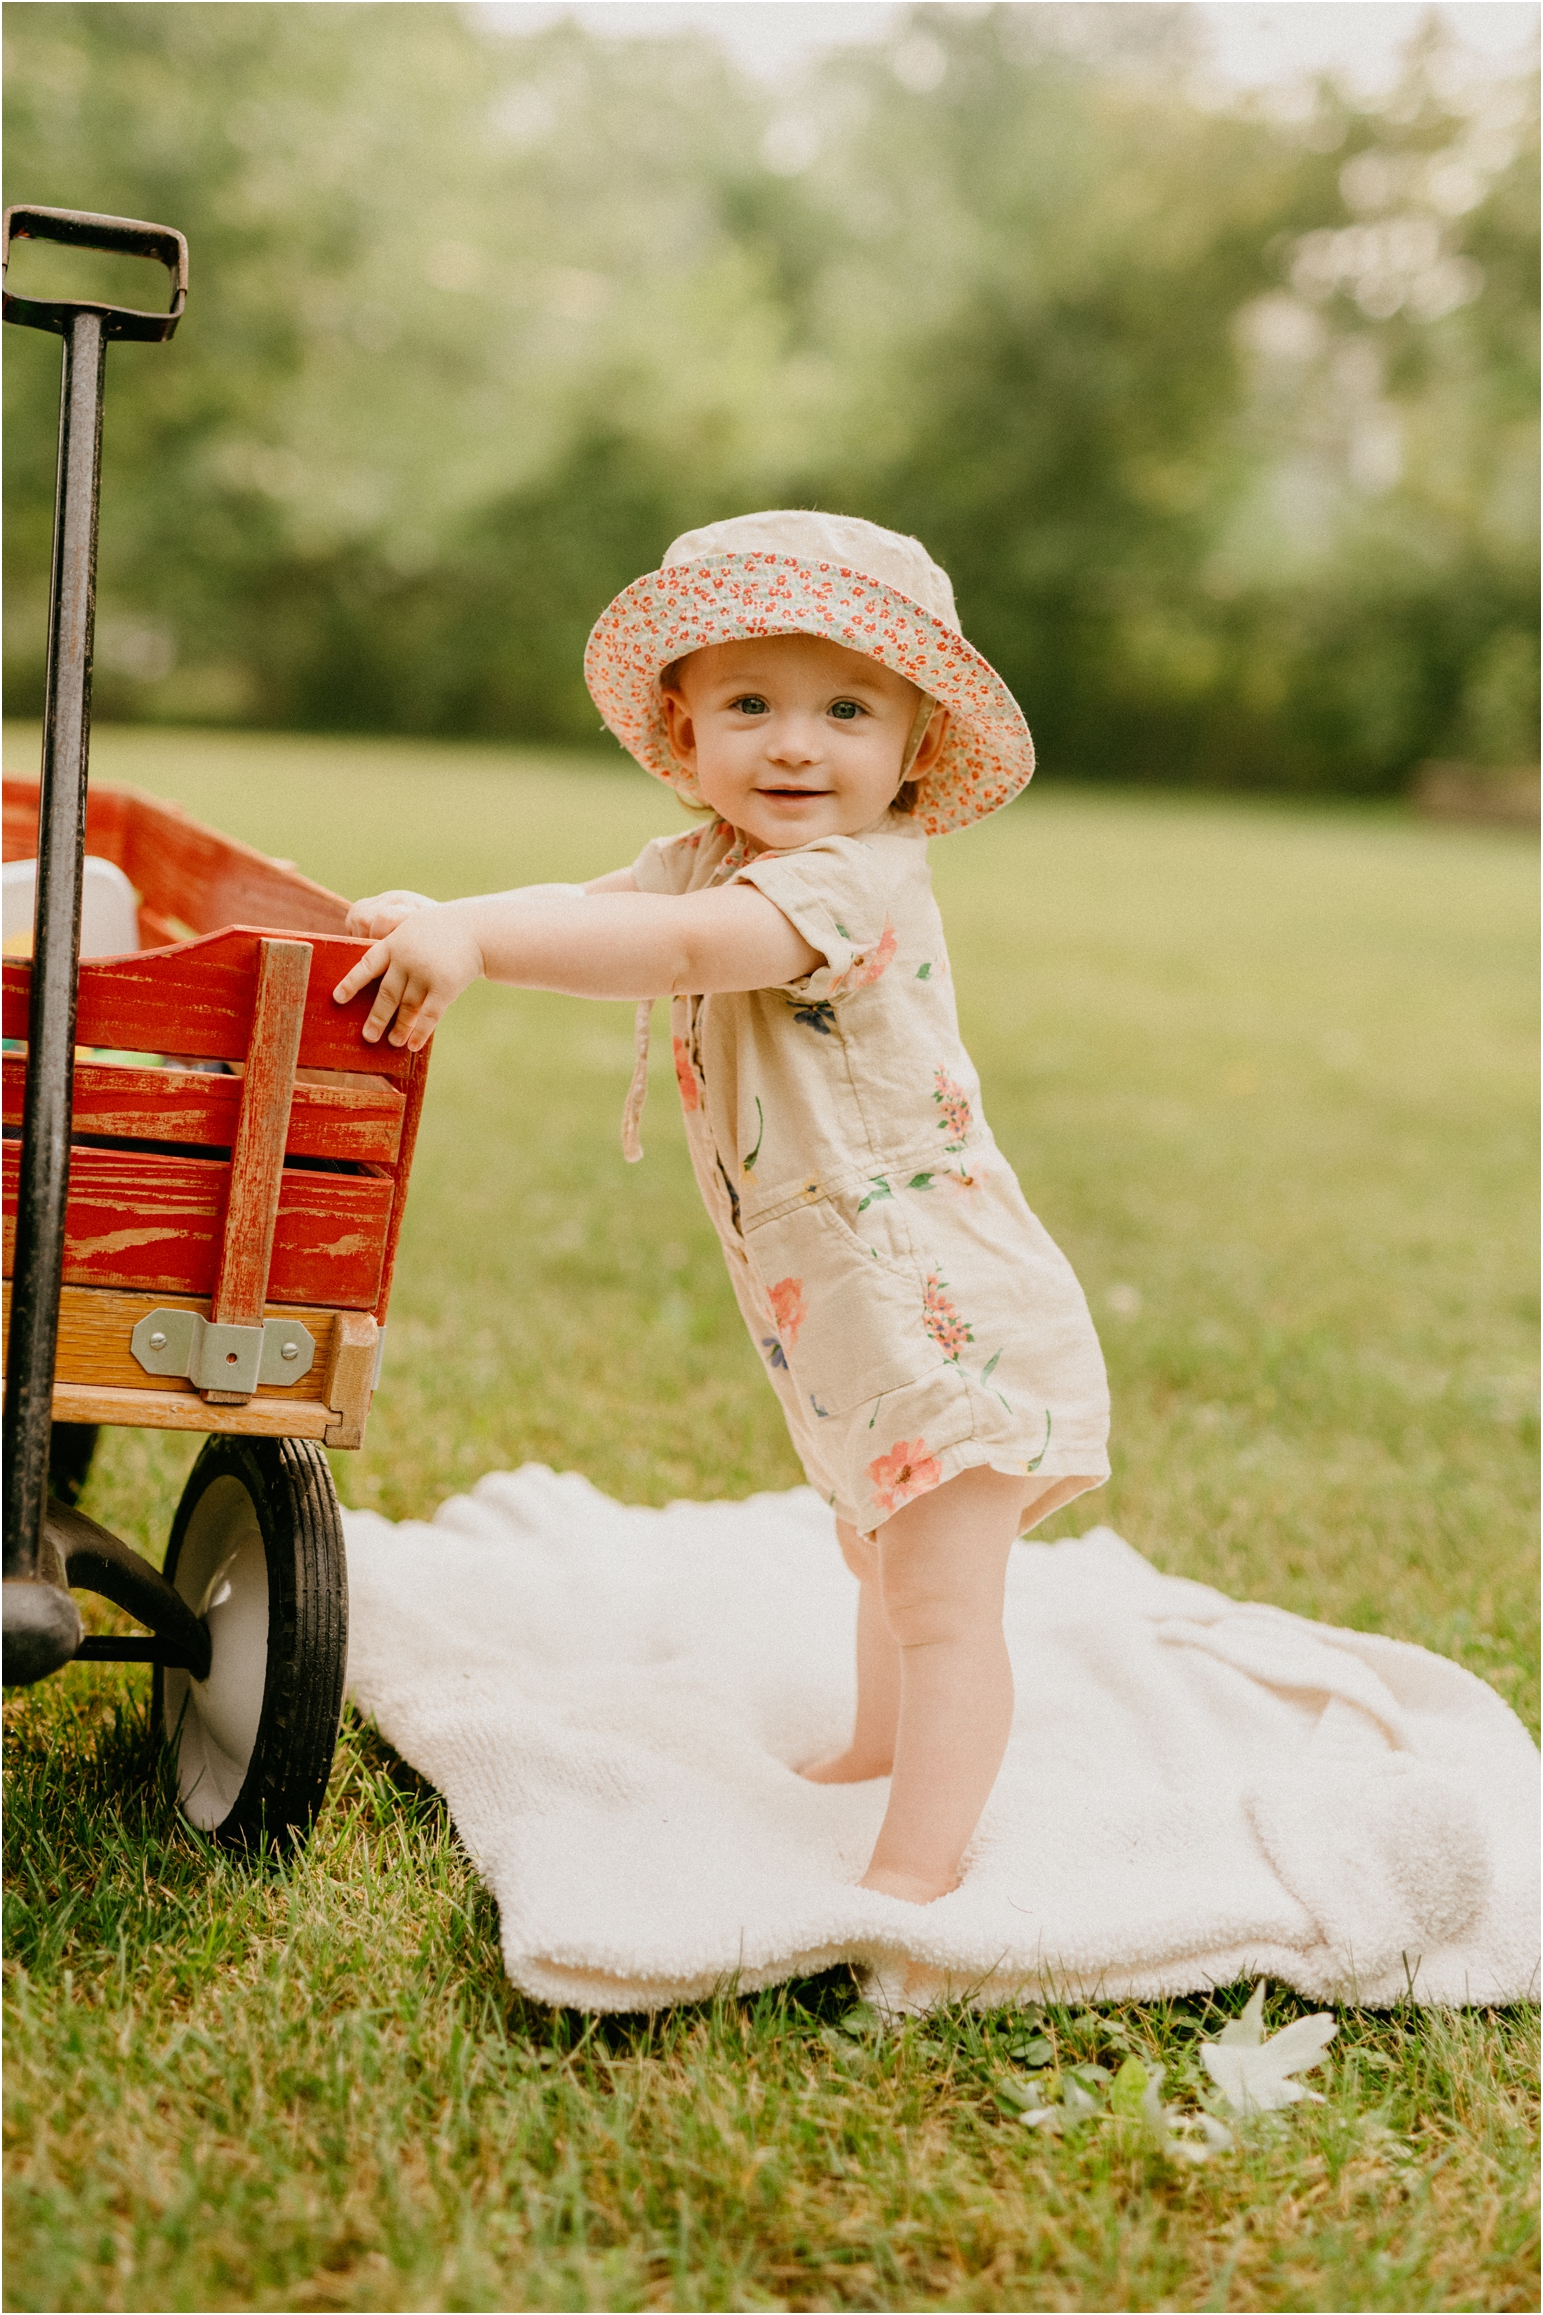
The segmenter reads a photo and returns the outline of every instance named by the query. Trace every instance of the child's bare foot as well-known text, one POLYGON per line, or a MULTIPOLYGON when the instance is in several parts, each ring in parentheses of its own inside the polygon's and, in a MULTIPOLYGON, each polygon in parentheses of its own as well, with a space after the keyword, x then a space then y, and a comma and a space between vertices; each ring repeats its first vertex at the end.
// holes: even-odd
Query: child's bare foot
POLYGON ((920 1875, 910 1874, 871 1865, 858 1885, 920 1905, 927 1905, 961 1885, 957 1876, 947 1880, 932 1880, 920 1875))
POLYGON ((807 1764, 796 1772, 806 1780, 824 1784, 841 1784, 868 1781, 888 1776, 892 1770, 892 1758, 879 1759, 850 1747, 841 1754, 807 1764))

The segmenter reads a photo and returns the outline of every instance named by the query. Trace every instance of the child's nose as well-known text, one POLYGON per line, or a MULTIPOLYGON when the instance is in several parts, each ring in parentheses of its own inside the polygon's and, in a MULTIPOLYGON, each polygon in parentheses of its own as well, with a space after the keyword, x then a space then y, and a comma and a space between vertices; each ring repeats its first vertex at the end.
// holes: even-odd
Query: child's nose
POLYGON ((777 716, 768 737, 768 754, 773 761, 784 764, 808 763, 817 760, 821 751, 822 731, 819 717, 792 712, 777 716))

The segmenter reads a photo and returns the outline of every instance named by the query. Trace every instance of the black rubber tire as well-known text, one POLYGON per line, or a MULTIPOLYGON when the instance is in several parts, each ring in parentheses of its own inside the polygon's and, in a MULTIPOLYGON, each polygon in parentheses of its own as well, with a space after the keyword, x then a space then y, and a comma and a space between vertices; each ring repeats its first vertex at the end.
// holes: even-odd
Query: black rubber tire
POLYGON ((207 1682, 194 1682, 188 1672, 156 1666, 152 1716, 174 1754, 180 1804, 189 1821, 224 1847, 282 1852, 304 1841, 324 1799, 341 1717, 347 1644, 346 1564, 338 1499, 325 1455, 314 1442, 218 1435, 208 1440, 190 1475, 173 1524, 165 1575, 209 1624, 215 1652, 207 1682))
POLYGON ((98 1425, 54 1422, 50 1431, 49 1492, 68 1507, 75 1506, 85 1485, 99 1436, 98 1425))

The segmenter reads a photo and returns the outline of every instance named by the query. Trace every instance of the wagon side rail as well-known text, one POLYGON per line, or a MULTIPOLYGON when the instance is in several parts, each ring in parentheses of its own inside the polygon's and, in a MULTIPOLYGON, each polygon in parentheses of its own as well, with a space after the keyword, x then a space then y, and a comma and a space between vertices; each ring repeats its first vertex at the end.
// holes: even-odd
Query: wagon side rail
MULTIPOLYGON (((281 928, 288 934, 345 933, 348 902, 302 874, 291 862, 275 859, 192 818, 180 805, 127 785, 92 781, 87 798, 85 850, 121 867, 139 896, 140 944, 145 950, 181 942, 233 926, 260 924, 281 928)), ((36 777, 7 774, 4 781, 4 856, 7 861, 36 857, 41 783, 36 777)))

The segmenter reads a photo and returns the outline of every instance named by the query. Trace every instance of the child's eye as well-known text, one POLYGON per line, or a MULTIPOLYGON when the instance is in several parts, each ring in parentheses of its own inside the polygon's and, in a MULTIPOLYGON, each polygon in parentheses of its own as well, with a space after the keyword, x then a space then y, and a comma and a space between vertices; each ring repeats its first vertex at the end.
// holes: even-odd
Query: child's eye
POLYGON ((750 715, 762 715, 769 712, 767 702, 759 695, 745 695, 730 703, 735 710, 750 715))
POLYGON ((851 700, 839 700, 831 705, 830 712, 833 717, 847 721, 854 720, 865 712, 859 703, 851 700))

